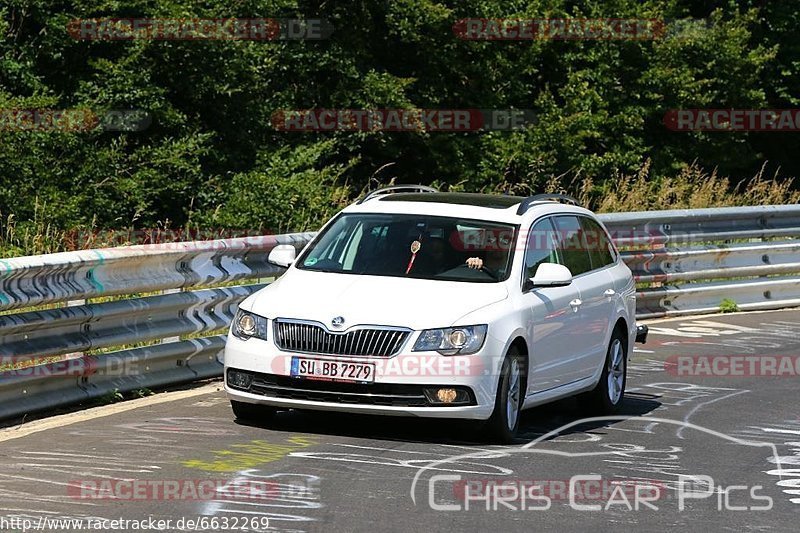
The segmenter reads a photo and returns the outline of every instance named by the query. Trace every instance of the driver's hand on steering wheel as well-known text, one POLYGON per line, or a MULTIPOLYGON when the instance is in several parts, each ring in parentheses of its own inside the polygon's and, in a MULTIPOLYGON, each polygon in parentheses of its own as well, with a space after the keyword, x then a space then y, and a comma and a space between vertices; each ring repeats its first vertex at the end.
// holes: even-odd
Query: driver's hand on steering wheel
POLYGON ((481 269, 482 268, 484 263, 482 259, 478 257, 472 257, 467 259, 466 264, 469 268, 477 269, 481 269))

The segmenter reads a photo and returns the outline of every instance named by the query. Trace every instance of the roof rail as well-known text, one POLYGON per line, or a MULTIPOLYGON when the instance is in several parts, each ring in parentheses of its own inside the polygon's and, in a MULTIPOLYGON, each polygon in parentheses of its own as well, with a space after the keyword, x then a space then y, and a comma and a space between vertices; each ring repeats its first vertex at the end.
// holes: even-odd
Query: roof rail
POLYGON ((436 189, 428 186, 415 184, 406 184, 404 185, 398 185, 381 188, 374 191, 370 192, 356 202, 357 204, 361 204, 369 200, 379 196, 401 192, 412 192, 435 193, 440 192, 436 189))
POLYGON ((581 205, 576 199, 568 195, 559 193, 544 193, 530 196, 521 202, 517 211, 517 215, 523 215, 533 204, 543 202, 557 202, 562 201, 577 206, 581 205))

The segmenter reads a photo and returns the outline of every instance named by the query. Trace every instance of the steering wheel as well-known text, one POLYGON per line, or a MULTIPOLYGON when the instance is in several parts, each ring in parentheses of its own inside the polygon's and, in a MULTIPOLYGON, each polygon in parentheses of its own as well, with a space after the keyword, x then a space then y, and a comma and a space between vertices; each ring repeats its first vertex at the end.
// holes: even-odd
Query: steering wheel
POLYGON ((496 281, 499 281, 499 276, 493 271, 482 265, 480 268, 474 268, 465 263, 462 263, 455 268, 465 268, 476 271, 479 271, 487 275, 496 281))

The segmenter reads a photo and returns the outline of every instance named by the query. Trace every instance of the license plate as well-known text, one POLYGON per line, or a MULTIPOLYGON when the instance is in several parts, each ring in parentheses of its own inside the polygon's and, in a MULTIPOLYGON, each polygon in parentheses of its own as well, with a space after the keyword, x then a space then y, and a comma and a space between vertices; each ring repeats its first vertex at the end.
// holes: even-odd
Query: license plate
POLYGON ((374 382, 375 364, 344 361, 336 361, 298 357, 292 357, 290 373, 291 377, 301 377, 309 379, 356 382, 374 382))

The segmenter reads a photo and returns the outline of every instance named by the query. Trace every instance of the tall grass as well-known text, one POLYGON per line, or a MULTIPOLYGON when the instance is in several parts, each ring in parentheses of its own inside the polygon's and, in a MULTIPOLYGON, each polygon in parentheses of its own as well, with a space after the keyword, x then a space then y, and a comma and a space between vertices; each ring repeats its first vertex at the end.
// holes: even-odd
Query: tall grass
MULTIPOLYGON (((655 177, 650 174, 650 161, 645 161, 637 173, 630 175, 617 174, 602 183, 576 174, 551 176, 542 187, 524 183, 502 183, 486 188, 485 192, 526 195, 542 192, 565 192, 579 199, 581 204, 599 212, 611 212, 776 204, 794 204, 800 202, 800 191, 793 189, 793 178, 779 178, 777 173, 770 178, 764 176, 764 167, 753 177, 733 185, 729 178, 718 175, 716 171, 707 172, 695 164, 685 167, 674 176, 655 177)), ((37 202, 33 220, 18 221, 14 215, 0 215, 0 258, 133 244, 195 240, 240 236, 224 230, 206 230, 199 228, 171 229, 168 221, 148 231, 136 231, 132 229, 99 230, 94 226, 63 229, 46 220, 44 207, 37 202)), ((466 183, 448 184, 435 183, 443 190, 463 190, 466 183)), ((341 198, 341 207, 347 204, 347 198, 341 198)))
POLYGON ((20 222, 13 214, 6 215, 0 214, 0 258, 50 253, 62 251, 66 243, 67 232, 53 225, 41 217, 41 210, 36 207, 33 220, 20 222))
POLYGON ((690 209, 732 206, 751 206, 777 204, 794 204, 800 202, 800 191, 792 189, 793 179, 789 178, 782 179, 776 174, 769 178, 764 177, 764 167, 753 177, 732 186, 729 178, 718 175, 716 171, 707 172, 695 165, 684 167, 675 177, 650 178, 650 164, 648 160, 636 175, 619 175, 599 186, 590 179, 583 179, 572 191, 582 203, 599 212, 613 212, 672 209, 690 209))

